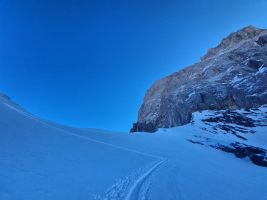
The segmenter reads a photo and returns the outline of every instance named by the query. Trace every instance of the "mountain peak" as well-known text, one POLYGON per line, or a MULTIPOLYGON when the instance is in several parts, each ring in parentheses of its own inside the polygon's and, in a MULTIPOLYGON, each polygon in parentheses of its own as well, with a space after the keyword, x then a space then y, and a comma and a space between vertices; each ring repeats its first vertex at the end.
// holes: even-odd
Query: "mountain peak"
POLYGON ((253 26, 248 26, 238 31, 233 33, 223 39, 217 47, 210 49, 200 62, 177 72, 158 81, 147 91, 144 102, 140 109, 137 122, 132 129, 133 132, 142 131, 154 132, 159 128, 165 128, 187 124, 191 121, 193 112, 205 110, 239 109, 242 108, 256 108, 267 103, 267 30, 257 28, 253 26))
POLYGON ((261 29, 256 27, 257 26, 249 25, 243 28, 236 32, 244 32, 242 31, 247 32, 258 30, 262 30, 261 29))
POLYGON ((227 41, 230 40, 232 42, 239 42, 243 40, 246 40, 254 38, 256 36, 257 36, 264 31, 265 31, 264 29, 260 29, 254 26, 250 25, 249 25, 237 31, 232 33, 226 37, 226 38, 222 40, 222 43, 227 41))
POLYGON ((222 53, 222 50, 227 51, 237 49, 241 42, 242 43, 257 37, 263 32, 267 30, 263 29, 260 29, 254 26, 250 25, 230 34, 225 38, 223 38, 219 45, 214 48, 210 48, 207 53, 207 54, 202 57, 201 60, 204 60, 209 59, 218 54, 218 52, 222 53))

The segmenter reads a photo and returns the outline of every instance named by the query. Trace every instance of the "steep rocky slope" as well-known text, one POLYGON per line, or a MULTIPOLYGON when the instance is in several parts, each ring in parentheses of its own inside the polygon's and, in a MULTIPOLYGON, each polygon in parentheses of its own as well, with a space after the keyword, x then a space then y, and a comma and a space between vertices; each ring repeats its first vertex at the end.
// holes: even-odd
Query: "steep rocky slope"
POLYGON ((220 110, 224 109, 255 108, 267 103, 267 29, 259 29, 252 26, 249 26, 231 34, 227 37, 216 47, 211 49, 202 57, 200 62, 197 63, 162 79, 156 82, 147 92, 144 98, 144 102, 139 111, 138 118, 138 122, 133 125, 132 132, 137 132, 142 131, 153 132, 160 128, 172 127, 186 124, 191 121, 193 112, 205 110, 220 110))

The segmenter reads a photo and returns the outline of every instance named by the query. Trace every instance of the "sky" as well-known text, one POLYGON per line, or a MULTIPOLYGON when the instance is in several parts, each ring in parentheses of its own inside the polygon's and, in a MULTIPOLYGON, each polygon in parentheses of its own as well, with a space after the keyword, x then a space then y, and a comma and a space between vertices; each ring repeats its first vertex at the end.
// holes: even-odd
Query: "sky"
POLYGON ((104 129, 109 130, 128 131, 137 119, 138 110, 142 103, 144 95, 148 88, 157 80, 196 62, 206 53, 208 48, 216 46, 220 41, 230 33, 250 24, 262 28, 267 28, 267 0, 261 0, 161 0, 94 0, 0 0, 0 91, 10 96, 13 100, 32 113, 48 120, 75 127, 104 129))

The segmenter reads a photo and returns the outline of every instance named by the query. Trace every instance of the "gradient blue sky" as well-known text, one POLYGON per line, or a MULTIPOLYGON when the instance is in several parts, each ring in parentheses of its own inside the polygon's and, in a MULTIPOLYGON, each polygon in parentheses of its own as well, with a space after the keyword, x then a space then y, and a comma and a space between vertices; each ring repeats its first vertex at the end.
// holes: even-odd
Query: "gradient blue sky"
POLYGON ((77 127, 88 127, 124 131, 128 131, 137 118, 137 113, 145 93, 154 81, 171 73, 198 61, 208 48, 217 45, 221 39, 230 33, 250 24, 263 28, 267 28, 267 0, 186 0, 182 1, 166 0, 140 0, 126 1, 112 0, 108 1, 98 0, 93 1, 85 0, 0 0, 0 91, 6 94, 32 113, 46 119, 77 127))

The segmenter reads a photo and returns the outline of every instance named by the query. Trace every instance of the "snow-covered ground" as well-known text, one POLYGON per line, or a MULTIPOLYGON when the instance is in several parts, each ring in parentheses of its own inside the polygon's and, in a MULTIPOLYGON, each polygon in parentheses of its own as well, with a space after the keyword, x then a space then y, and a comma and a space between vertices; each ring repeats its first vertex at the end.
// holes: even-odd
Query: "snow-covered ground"
MULTIPOLYGON (((24 110, 4 96, 0 94, 0 200, 88 200, 92 199, 135 200, 149 199, 154 200, 196 200, 205 200, 209 199, 216 200, 240 199, 247 200, 255 199, 260 200, 265 200, 267 196, 267 168, 255 165, 248 158, 238 159, 232 154, 221 151, 209 146, 210 143, 214 144, 218 143, 229 144, 237 141, 266 149, 266 126, 248 127, 248 130, 257 131, 253 133, 241 132, 241 137, 246 136, 247 141, 230 133, 223 133, 220 129, 215 130, 211 128, 211 123, 203 122, 201 118, 214 114, 209 112, 195 113, 193 124, 170 129, 162 129, 154 134, 141 133, 135 134, 111 132, 91 129, 77 129, 59 125, 37 118, 24 110), (204 144, 200 145, 193 142, 201 142, 204 144)), ((260 112, 266 112, 264 107, 260 112)))

